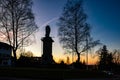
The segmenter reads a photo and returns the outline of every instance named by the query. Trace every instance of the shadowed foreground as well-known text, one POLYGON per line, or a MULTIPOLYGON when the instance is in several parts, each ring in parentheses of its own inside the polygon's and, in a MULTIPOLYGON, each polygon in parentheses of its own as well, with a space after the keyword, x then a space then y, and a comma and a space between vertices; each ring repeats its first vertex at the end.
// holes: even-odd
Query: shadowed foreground
POLYGON ((14 79, 11 80, 28 80, 37 79, 41 80, 39 79, 43 80, 46 79, 44 80, 48 79, 46 80, 50 79, 65 80, 76 80, 74 79, 82 80, 86 79, 87 80, 87 79, 92 80, 90 79, 95 80, 93 79, 97 80, 98 79, 103 80, 107 78, 109 78, 111 77, 106 74, 102 72, 98 71, 88 71, 84 70, 72 69, 73 70, 69 69, 55 69, 39 68, 15 68, 11 67, 13 68, 9 67, 11 68, 0 68, 0 78, 7 78, 5 79, 0 79, 1 80, 10 80, 9 77, 14 79))
MULTIPOLYGON (((34 79, 22 78, 12 78, 6 77, 8 78, 4 77, 0 77, 0 80, 49 80, 47 79, 34 79)), ((60 79, 63 80, 112 80, 110 79, 60 79)), ((113 80, 114 80, 114 79, 113 78, 113 80)), ((116 80, 116 79, 115 78, 115 80, 116 80)))

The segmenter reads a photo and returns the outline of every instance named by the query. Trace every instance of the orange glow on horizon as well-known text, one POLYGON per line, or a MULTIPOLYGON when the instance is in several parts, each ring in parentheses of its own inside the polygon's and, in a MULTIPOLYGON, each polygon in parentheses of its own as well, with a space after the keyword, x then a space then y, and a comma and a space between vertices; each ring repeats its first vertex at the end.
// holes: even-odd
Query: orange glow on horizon
MULTIPOLYGON (((64 54, 65 52, 63 48, 61 46, 59 42, 55 37, 54 40, 55 42, 53 44, 53 48, 52 52, 53 58, 55 61, 55 62, 60 63, 60 61, 65 61, 63 62, 67 63, 67 57, 69 57, 69 63, 75 62, 77 58, 78 57, 74 55, 74 59, 72 55, 73 54, 64 54)), ((31 45, 31 46, 25 48, 27 52, 28 51, 34 52, 33 53, 33 55, 36 56, 41 57, 43 53, 42 52, 42 48, 41 43, 42 45, 41 40, 38 40, 40 41, 36 43, 31 45)), ((97 57, 93 58, 89 53, 88 60, 88 64, 91 65, 89 64, 93 65, 91 64, 96 64, 98 60, 98 58, 97 57)), ((79 61, 84 62, 84 60, 86 64, 86 54, 85 52, 83 57, 81 54, 81 60, 79 61)))
MULTIPOLYGON (((53 60, 54 58, 55 62, 60 63, 61 61, 65 61, 63 62, 67 63, 67 57, 69 57, 69 61, 70 65, 71 63, 76 61, 77 57, 74 57, 74 60, 72 62, 72 57, 67 55, 67 56, 62 57, 64 58, 60 58, 57 56, 52 55, 54 56, 53 60)), ((88 65, 92 65, 97 64, 98 58, 99 57, 96 57, 94 58, 89 55, 88 60, 88 65)), ((84 60, 86 64, 86 56, 81 56, 81 60, 79 61, 84 62, 84 60)))

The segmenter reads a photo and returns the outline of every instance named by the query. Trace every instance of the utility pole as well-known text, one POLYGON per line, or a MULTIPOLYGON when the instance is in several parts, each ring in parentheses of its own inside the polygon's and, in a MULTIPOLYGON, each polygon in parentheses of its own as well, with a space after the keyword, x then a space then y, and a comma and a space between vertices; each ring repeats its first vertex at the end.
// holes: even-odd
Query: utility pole
POLYGON ((87 71, 88 69, 88 36, 86 34, 86 48, 87 46, 86 55, 86 59, 87 71))

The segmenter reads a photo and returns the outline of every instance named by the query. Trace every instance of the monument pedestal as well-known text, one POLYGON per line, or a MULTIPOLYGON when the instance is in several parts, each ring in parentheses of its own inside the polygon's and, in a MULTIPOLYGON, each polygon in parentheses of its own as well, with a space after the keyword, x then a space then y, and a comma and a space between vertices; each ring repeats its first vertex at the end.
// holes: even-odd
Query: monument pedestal
POLYGON ((52 54, 52 43, 54 42, 51 37, 43 37, 42 41, 43 43, 43 51, 42 60, 42 64, 53 64, 54 62, 52 54))

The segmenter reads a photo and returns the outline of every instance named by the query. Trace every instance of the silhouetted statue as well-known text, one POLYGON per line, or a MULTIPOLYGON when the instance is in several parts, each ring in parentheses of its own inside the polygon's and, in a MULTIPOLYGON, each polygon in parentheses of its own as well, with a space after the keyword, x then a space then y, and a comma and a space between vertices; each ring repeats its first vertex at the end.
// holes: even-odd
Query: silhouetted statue
POLYGON ((48 37, 49 37, 51 29, 50 28, 48 24, 46 27, 46 32, 45 36, 48 37))
POLYGON ((50 36, 50 27, 48 26, 46 26, 45 33, 46 31, 45 35, 46 36, 41 39, 43 43, 43 48, 42 61, 43 64, 53 64, 54 62, 52 54, 52 43, 54 42, 50 36))

